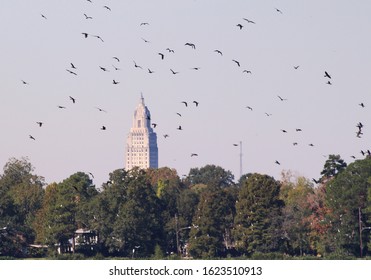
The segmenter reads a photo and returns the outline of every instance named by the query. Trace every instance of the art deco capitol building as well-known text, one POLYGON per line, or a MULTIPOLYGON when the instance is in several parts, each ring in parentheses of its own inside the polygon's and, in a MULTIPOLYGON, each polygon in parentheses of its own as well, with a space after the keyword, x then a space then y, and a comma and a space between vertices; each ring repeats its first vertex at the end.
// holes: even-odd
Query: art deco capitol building
POLYGON ((151 126, 151 119, 150 112, 144 103, 144 99, 142 95, 141 96, 140 101, 134 113, 133 123, 127 138, 126 153, 126 170, 130 170, 134 167, 144 168, 142 169, 151 168, 158 168, 158 158, 157 135, 153 130, 151 126))

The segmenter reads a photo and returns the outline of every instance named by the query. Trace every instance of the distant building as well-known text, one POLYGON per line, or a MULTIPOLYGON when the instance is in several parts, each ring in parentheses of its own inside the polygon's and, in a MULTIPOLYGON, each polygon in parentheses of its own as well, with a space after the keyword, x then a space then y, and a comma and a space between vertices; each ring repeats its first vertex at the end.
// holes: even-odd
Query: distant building
POLYGON ((127 138, 126 151, 126 170, 130 170, 134 167, 144 168, 142 169, 151 168, 158 168, 158 158, 157 135, 153 130, 151 126, 151 117, 150 112, 145 105, 143 96, 141 96, 140 101, 134 113, 133 121, 132 126, 129 133, 127 138))

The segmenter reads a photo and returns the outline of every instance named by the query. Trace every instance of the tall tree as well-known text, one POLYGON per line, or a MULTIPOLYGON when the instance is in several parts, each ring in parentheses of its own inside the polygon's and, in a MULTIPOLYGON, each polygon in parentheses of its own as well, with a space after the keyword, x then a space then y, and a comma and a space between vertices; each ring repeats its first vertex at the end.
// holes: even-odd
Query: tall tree
POLYGON ((280 188, 280 183, 268 175, 252 174, 240 189, 238 196, 238 200, 236 204, 236 214, 233 234, 237 248, 240 252, 250 254, 256 252, 267 252, 279 250, 282 244, 283 237, 281 213, 283 205, 283 201, 279 198, 280 188))
POLYGON ((191 185, 202 184, 209 186, 223 187, 227 187, 233 185, 234 175, 229 171, 225 171, 222 167, 213 165, 207 165, 200 168, 192 168, 189 173, 188 177, 186 178, 186 182, 191 185))
POLYGON ((335 155, 331 154, 333 155, 329 155, 329 157, 326 161, 324 165, 324 167, 321 173, 321 174, 325 179, 329 179, 336 176, 339 173, 344 170, 347 166, 346 162, 342 159, 341 159, 340 155, 335 155))
POLYGON ((367 252, 367 243, 370 235, 368 230, 362 230, 370 225, 366 222, 370 219, 370 215, 367 211, 370 204, 368 200, 368 193, 370 188, 371 158, 364 158, 366 159, 356 161, 352 163, 343 171, 337 175, 335 179, 328 182, 326 188, 326 202, 331 212, 328 216, 328 220, 331 225, 331 230, 330 232, 336 241, 332 247, 332 251, 341 254, 353 254, 357 256, 363 255, 363 252, 367 252))
MULTIPOLYGON (((34 241, 35 235, 33 224, 37 212, 42 204, 44 192, 43 187, 44 183, 44 179, 37 175, 33 174, 34 168, 27 158, 17 159, 13 158, 8 161, 4 167, 4 172, 0 179, 0 229, 6 228, 8 232, 9 242, 5 242, 9 245, 20 243, 15 236, 21 236, 25 243, 30 243, 34 241)), ((6 252, 11 255, 15 252, 9 247, 6 252)), ((0 243, 0 251, 4 251, 2 247, 0 243)))
POLYGON ((235 214, 235 201, 236 197, 230 188, 225 189, 208 187, 208 189, 202 192, 195 216, 194 216, 190 234, 189 245, 189 250, 191 255, 196 258, 211 258, 223 256, 226 250, 226 244, 229 240, 230 231, 233 226, 233 222, 235 214))

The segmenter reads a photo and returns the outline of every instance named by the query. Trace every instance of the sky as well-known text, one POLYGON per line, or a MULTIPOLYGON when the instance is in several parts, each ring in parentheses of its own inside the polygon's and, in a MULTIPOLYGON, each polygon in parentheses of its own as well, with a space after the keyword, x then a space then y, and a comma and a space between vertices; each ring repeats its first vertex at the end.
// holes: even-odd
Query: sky
POLYGON ((125 165, 125 146, 135 110, 143 94, 158 136, 159 166, 175 168, 181 177, 189 173, 190 168, 214 164, 232 172, 237 181, 240 175, 240 141, 242 145, 243 173, 256 172, 280 179, 282 171, 290 170, 299 176, 318 179, 329 154, 339 154, 348 164, 363 157, 361 151, 371 150, 371 67, 371 2, 367 0, 351 1, 342 0, 310 1, 268 0, 264 1, 242 0, 160 0, 156 1, 132 0, 37 0, 29 1, 3 1, 0 11, 0 128, 0 167, 4 166, 11 158, 27 157, 34 167, 36 174, 45 177, 46 183, 60 182, 76 172, 92 172, 97 187, 109 179, 109 173, 125 165), (360 138, 356 135, 360 121, 363 125, 360 138), (194 44, 194 49, 185 43, 194 44), (176 129, 181 124, 183 131, 176 129), (193 101, 199 102, 197 108, 193 101), (182 101, 188 102, 187 108, 182 101))

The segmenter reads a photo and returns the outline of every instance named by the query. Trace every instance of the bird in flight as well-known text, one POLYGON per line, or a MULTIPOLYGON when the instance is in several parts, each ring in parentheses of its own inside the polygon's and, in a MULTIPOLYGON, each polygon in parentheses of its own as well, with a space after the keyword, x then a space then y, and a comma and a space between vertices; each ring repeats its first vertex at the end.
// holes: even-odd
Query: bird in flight
POLYGON ((196 106, 197 108, 199 104, 199 102, 198 101, 193 101, 193 102, 196 106))
POLYGON ((94 107, 97 109, 101 112, 107 112, 105 110, 98 107, 94 107))
POLYGON ((299 65, 295 66, 294 65, 294 69, 296 69, 296 70, 301 66, 299 65))
POLYGON ((240 65, 239 61, 235 60, 231 60, 234 62, 238 65, 239 68, 240 66, 240 65))
POLYGON ((41 17, 45 19, 47 19, 45 15, 41 14, 41 17))
POLYGON ((296 129, 297 132, 301 132, 303 130, 299 128, 296 129))
POLYGON ((156 128, 157 126, 157 124, 156 123, 152 123, 153 128, 156 128))
POLYGON ((31 135, 29 135, 29 138, 33 140, 35 140, 35 138, 31 135))
POLYGON ((187 107, 188 107, 188 103, 185 101, 180 102, 182 103, 187 107))
POLYGON ((361 106, 363 109, 365 106, 363 102, 358 105, 361 106))
POLYGON ((95 37, 99 39, 103 42, 105 41, 98 35, 93 35, 93 37, 95 37))
POLYGON ((87 14, 84 13, 85 19, 92 19, 92 17, 87 15, 87 14))
POLYGON ((106 130, 106 128, 107 127, 103 126, 102 125, 101 130, 106 130))
POLYGON ((121 69, 113 65, 112 65, 115 70, 118 71, 116 70, 121 70, 121 69))
POLYGON ((149 23, 147 22, 142 22, 140 25, 140 26, 149 25, 149 23))
POLYGON ((252 111, 254 109, 252 107, 248 106, 246 106, 246 108, 252 111))
POLYGON ((296 142, 294 142, 293 145, 296 146, 299 144, 296 142))
POLYGON ((243 70, 243 73, 251 74, 253 73, 249 70, 243 70))
POLYGON ((278 165, 280 165, 280 162, 276 160, 275 163, 278 165))
POLYGON ((179 125, 177 129, 180 130, 182 130, 182 126, 179 125))
POLYGON ((112 58, 118 61, 116 62, 120 62, 120 59, 117 57, 114 57, 112 58))
POLYGON ((171 69, 169 70, 173 73, 171 74, 175 74, 173 75, 180 73, 175 71, 171 69))
POLYGON ((198 156, 198 154, 194 153, 193 154, 192 152, 191 157, 198 156))
POLYGON ((74 103, 76 102, 76 99, 71 96, 69 96, 70 100, 74 103))
POLYGON ((87 33, 83 32, 82 35, 84 35, 85 39, 86 38, 90 35, 87 33))
POLYGON ((176 114, 181 117, 182 115, 181 114, 177 112, 176 114))
POLYGON ((109 71, 104 67, 99 66, 99 67, 101 70, 107 72, 105 71, 109 71))
POLYGON ((309 146, 314 147, 314 144, 310 143, 309 146))
POLYGON ((24 85, 29 85, 29 83, 23 80, 21 80, 24 85))
POLYGON ((59 104, 58 108, 61 109, 66 109, 66 107, 64 106, 60 106, 59 104))
POLYGON ((194 70, 199 70, 201 68, 199 67, 194 67, 190 69, 194 70))
POLYGON ((243 27, 243 25, 242 24, 238 24, 235 26, 239 27, 240 31, 243 27))
POLYGON ((71 63, 70 62, 71 68, 76 69, 77 69, 73 63, 71 63))
POLYGON ((327 81, 328 86, 329 85, 332 85, 331 81, 327 81))
POLYGON ((282 101, 287 101, 287 99, 283 98, 282 97, 278 95, 278 98, 282 101))
POLYGON ((138 65, 137 65, 135 61, 133 61, 134 63, 135 68, 139 68, 142 69, 142 67, 138 65))
POLYGON ((90 174, 93 179, 94 177, 94 175, 90 172, 88 172, 89 176, 90 174))
POLYGON ((67 73, 68 71, 69 73, 74 75, 77 76, 77 73, 68 69, 66 69, 67 73))
POLYGON ((280 130, 284 133, 287 133, 287 131, 283 129, 280 130))
POLYGON ((165 137, 163 138, 168 138, 170 136, 167 134, 162 135, 165 137))
POLYGON ((119 82, 113 79, 113 84, 116 84, 114 85, 119 84, 119 82))
POLYGON ((162 61, 164 58, 164 54, 162 53, 158 53, 159 56, 160 54, 162 61))
POLYGON ((317 180, 313 178, 312 177, 313 182, 317 184, 321 183, 321 180, 317 180))
POLYGON ((276 8, 275 9, 276 11, 282 14, 282 11, 280 9, 276 8))
POLYGON ((272 114, 270 113, 265 113, 265 115, 269 117, 270 116, 272 116, 272 114))
POLYGON ((38 127, 42 127, 43 123, 44 122, 35 122, 40 126, 38 127))
POLYGON ((243 20, 248 21, 246 22, 253 24, 257 24, 255 22, 246 18, 243 18, 243 20))
POLYGON ((111 11, 111 8, 107 6, 104 6, 102 7, 108 10, 111 11))
POLYGON ((195 44, 191 43, 187 43, 184 45, 192 47, 192 49, 195 49, 195 47, 196 49, 195 44))
POLYGON ((166 50, 170 53, 175 53, 173 49, 167 48, 166 50))
POLYGON ((140 38, 146 43, 150 43, 150 41, 149 41, 144 38, 140 38))
POLYGON ((152 70, 148 68, 148 73, 152 74, 153 73, 155 72, 153 71, 152 70))
POLYGON ((330 79, 331 79, 331 77, 327 71, 325 71, 325 73, 324 77, 326 77, 330 79))
POLYGON ((222 55, 224 54, 219 50, 216 49, 216 50, 213 51, 219 54, 222 55))

